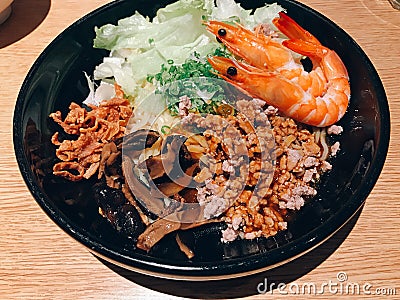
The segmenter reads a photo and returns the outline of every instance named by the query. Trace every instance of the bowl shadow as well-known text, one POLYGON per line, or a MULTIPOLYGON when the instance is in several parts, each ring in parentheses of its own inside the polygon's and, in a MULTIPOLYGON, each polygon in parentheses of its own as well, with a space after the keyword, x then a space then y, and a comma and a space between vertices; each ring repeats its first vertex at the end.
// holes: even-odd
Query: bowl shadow
POLYGON ((125 278, 135 283, 152 290, 162 293, 187 298, 216 299, 239 298, 259 294, 259 290, 263 293, 267 293, 273 290, 281 283, 288 284, 302 277, 317 267, 331 255, 342 243, 353 229, 361 213, 363 207, 361 207, 357 213, 337 232, 329 239, 311 251, 290 262, 283 265, 267 271, 249 276, 223 280, 209 281, 189 281, 173 280, 154 277, 127 270, 102 259, 97 257, 96 258, 113 271, 125 278))
POLYGON ((49 11, 51 4, 51 0, 38 0, 34 1, 30 0, 19 0, 13 2, 12 7, 12 12, 10 16, 4 23, 0 25, 0 49, 12 44, 26 36, 30 33, 41 24, 46 17, 49 11))

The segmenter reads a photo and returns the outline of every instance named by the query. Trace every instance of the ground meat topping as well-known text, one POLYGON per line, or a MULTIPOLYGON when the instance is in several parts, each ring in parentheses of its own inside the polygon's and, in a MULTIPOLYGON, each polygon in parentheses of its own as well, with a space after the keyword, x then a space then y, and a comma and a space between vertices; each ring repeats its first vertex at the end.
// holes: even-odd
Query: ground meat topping
POLYGON ((320 157, 323 150, 314 134, 307 129, 300 127, 294 120, 278 115, 276 109, 272 107, 265 109, 260 101, 243 101, 236 102, 239 113, 235 116, 228 116, 224 119, 234 126, 228 129, 222 122, 213 116, 204 118, 189 116, 190 120, 200 127, 206 128, 208 124, 212 124, 212 130, 208 129, 204 134, 209 144, 209 153, 213 158, 213 163, 209 173, 218 175, 207 179, 204 187, 198 189, 198 193, 201 203, 208 203, 207 211, 210 217, 213 213, 220 212, 227 202, 223 202, 219 194, 228 180, 225 173, 234 173, 237 169, 242 178, 229 182, 229 188, 224 193, 222 198, 227 199, 234 196, 236 191, 241 191, 239 195, 222 216, 228 227, 222 232, 222 242, 230 242, 238 237, 248 239, 262 236, 266 237, 274 235, 280 230, 285 230, 287 226, 285 219, 288 210, 297 210, 301 208, 307 199, 315 195, 317 191, 309 185, 320 177, 320 173, 330 169, 331 165, 320 157), (271 186, 265 170, 273 170, 260 157, 261 142, 268 146, 273 140, 276 162, 271 186), (224 143, 234 146, 240 143, 244 139, 248 158, 239 162, 229 158, 224 143), (239 139, 235 127, 241 132, 239 139), (262 120, 269 120, 267 124, 262 120), (221 138, 215 138, 215 134, 221 138))
POLYGON ((287 149, 287 161, 286 165, 288 170, 290 171, 294 169, 298 164, 299 161, 303 158, 303 154, 301 150, 289 149, 287 149))
POLYGON ((189 110, 191 107, 191 101, 189 97, 187 96, 182 96, 178 99, 180 100, 178 105, 179 115, 179 116, 183 117, 188 115, 189 111, 189 110))
POLYGON ((224 242, 230 242, 235 241, 238 236, 238 231, 233 229, 231 224, 230 223, 226 229, 222 231, 222 236, 221 241, 224 242))
POLYGON ((332 165, 328 162, 326 161, 322 161, 321 165, 321 169, 324 173, 325 172, 332 169, 332 165))
POLYGON ((331 147, 331 156, 336 156, 338 152, 340 149, 340 142, 335 142, 331 147))
POLYGON ((327 129, 327 133, 331 135, 331 134, 335 135, 339 135, 340 134, 343 132, 343 127, 341 126, 336 125, 332 125, 327 129))

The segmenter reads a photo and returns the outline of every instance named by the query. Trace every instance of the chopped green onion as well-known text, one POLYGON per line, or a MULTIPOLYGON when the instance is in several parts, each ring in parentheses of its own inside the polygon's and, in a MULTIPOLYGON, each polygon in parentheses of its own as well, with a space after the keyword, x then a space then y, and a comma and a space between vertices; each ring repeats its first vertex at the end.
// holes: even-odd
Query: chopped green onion
POLYGON ((161 128, 161 133, 164 134, 169 134, 171 129, 171 127, 166 125, 163 125, 161 128))
MULTIPOLYGON (((174 60, 171 59, 167 60, 167 64, 162 64, 160 72, 155 74, 149 74, 147 77, 147 81, 151 83, 158 82, 160 86, 168 85, 165 91, 167 95, 168 108, 172 116, 176 116, 179 115, 179 99, 182 95, 191 98, 192 106, 189 112, 210 113, 215 114, 215 108, 222 104, 226 99, 222 88, 212 84, 205 84, 201 86, 196 86, 189 82, 179 82, 180 80, 189 78, 200 77, 204 77, 217 78, 218 76, 214 74, 211 66, 205 57, 201 57, 199 53, 194 52, 190 58, 186 59, 184 63, 180 64, 174 64, 174 60), (204 91, 213 95, 207 102, 200 98, 197 93, 199 90, 204 91)), ((210 55, 214 56, 230 57, 231 55, 225 47, 218 48, 212 53, 210 55)))

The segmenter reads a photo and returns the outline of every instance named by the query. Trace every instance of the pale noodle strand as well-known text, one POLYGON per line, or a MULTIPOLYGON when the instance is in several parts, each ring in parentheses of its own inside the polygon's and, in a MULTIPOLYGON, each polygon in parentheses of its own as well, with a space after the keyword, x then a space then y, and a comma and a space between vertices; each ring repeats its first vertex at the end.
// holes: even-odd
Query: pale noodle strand
POLYGON ((323 151, 320 159, 323 161, 324 161, 328 158, 329 152, 329 148, 326 139, 326 130, 325 128, 321 130, 320 137, 320 142, 323 149, 323 151))

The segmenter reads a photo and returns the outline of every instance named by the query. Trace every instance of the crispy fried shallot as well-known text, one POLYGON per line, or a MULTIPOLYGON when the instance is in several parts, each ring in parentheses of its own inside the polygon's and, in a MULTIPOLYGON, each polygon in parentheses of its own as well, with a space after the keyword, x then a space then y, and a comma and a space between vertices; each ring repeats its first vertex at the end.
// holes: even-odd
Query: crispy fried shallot
MULTIPOLYGON (((54 165, 53 172, 55 175, 64 177, 72 181, 78 181, 84 178, 88 179, 98 171, 103 150, 104 145, 113 140, 123 137, 126 126, 132 114, 132 109, 128 100, 124 96, 123 92, 119 86, 115 83, 115 90, 116 96, 112 99, 101 102, 99 106, 89 105, 90 111, 82 107, 75 103, 71 103, 69 112, 63 121, 61 111, 50 114, 51 118, 62 127, 65 133, 79 136, 74 140, 66 139, 59 142, 59 132, 56 132, 51 139, 52 143, 57 146, 56 156, 62 161, 54 165)), ((117 151, 108 149, 108 151, 114 153, 117 151)), ((99 170, 102 174, 103 169, 99 170)))

